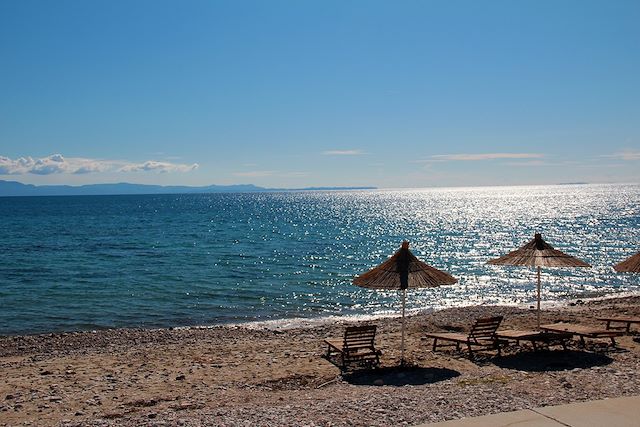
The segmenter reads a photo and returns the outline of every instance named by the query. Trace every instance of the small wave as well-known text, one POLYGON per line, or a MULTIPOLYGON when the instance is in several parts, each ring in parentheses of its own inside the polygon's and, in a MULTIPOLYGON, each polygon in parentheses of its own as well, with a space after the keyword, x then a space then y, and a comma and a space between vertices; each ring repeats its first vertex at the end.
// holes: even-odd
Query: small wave
MULTIPOLYGON (((308 318, 299 317, 267 320, 258 320, 215 325, 199 326, 197 328, 231 327, 240 327, 251 329, 284 330, 312 328, 320 326, 355 322, 366 322, 375 321, 379 319, 400 318, 401 314, 397 312, 385 311, 372 314, 331 315, 308 318)), ((542 309, 554 309, 565 307, 578 301, 597 301, 620 298, 640 296, 640 290, 634 291, 615 292, 604 295, 583 295, 578 298, 543 301, 542 309)), ((423 315, 450 308, 458 308, 487 305, 494 306, 514 306, 521 309, 529 309, 535 306, 529 303, 514 304, 497 302, 490 304, 469 304, 451 305, 434 308, 406 310, 406 316, 423 315)))

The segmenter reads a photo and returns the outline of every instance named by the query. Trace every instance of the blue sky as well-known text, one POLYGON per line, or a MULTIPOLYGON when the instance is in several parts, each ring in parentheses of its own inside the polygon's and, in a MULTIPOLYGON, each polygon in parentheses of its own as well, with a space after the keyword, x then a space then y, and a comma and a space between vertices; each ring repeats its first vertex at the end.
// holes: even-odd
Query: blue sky
POLYGON ((293 1, 52 1, 4 0, 0 5, 0 178, 35 184, 126 182, 193 185, 247 183, 271 187, 370 185, 381 187, 411 187, 640 181, 640 2, 634 1, 293 1))

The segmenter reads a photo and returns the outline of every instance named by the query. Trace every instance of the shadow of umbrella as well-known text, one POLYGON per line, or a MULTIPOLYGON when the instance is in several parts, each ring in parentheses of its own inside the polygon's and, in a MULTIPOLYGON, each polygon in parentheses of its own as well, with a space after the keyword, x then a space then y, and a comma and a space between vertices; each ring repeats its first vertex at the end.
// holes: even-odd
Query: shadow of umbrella
POLYGON ((488 261, 487 264, 494 265, 537 267, 537 322, 538 330, 540 327, 541 284, 540 272, 541 274, 541 267, 591 267, 588 263, 555 249, 543 240, 540 233, 536 233, 533 240, 530 241, 522 247, 496 259, 488 261))
POLYGON ((419 260, 409 249, 409 241, 403 241, 401 248, 385 262, 355 278, 352 282, 358 286, 371 289, 388 290, 402 290, 402 327, 401 350, 401 365, 404 365, 405 333, 405 319, 406 291, 410 288, 421 288, 436 287, 443 285, 455 284, 458 280, 447 273, 439 270, 419 260))
POLYGON ((495 358, 491 361, 497 366, 504 368, 530 372, 563 371, 579 368, 583 369, 607 365, 613 362, 613 359, 604 354, 572 350, 557 350, 555 351, 539 351, 521 352, 514 354, 495 358))
POLYGON ((429 384, 457 377, 460 373, 454 370, 443 368, 402 367, 401 367, 391 367, 374 370, 358 371, 343 375, 343 380, 353 385, 373 385, 377 386, 388 385, 395 386, 418 385, 429 384))

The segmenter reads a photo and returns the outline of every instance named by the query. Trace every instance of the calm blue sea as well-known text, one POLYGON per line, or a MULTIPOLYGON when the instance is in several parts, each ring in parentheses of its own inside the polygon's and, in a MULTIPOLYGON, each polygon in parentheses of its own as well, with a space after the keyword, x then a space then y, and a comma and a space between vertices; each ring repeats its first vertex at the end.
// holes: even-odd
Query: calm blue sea
POLYGON ((356 315, 382 315, 395 313, 399 305, 396 292, 377 292, 352 286, 351 279, 388 258, 406 238, 417 256, 433 266, 448 271, 460 280, 456 286, 410 291, 408 305, 415 310, 474 304, 528 304, 535 300, 533 269, 486 266, 486 261, 523 245, 538 230, 552 246, 592 263, 592 269, 543 269, 543 298, 547 302, 640 291, 640 275, 616 274, 610 266, 635 253, 640 247, 640 185, 567 185, 553 186, 283 193, 0 198, 0 335, 123 327, 158 327, 219 324, 233 322, 356 315))

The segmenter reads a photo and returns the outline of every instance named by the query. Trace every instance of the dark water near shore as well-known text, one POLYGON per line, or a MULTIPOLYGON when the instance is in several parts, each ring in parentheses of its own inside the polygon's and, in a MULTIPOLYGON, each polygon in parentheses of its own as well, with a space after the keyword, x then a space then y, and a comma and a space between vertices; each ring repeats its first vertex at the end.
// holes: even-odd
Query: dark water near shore
POLYGON ((333 192, 0 198, 0 334, 8 334, 120 327, 157 327, 361 314, 374 315, 392 313, 398 308, 395 292, 375 292, 350 285, 351 278, 386 259, 407 238, 416 256, 460 279, 458 285, 409 292, 411 310, 473 304, 525 304, 534 300, 534 271, 527 268, 489 267, 484 262, 523 245, 538 230, 551 245, 593 264, 592 269, 550 269, 543 272, 543 297, 547 302, 640 290, 640 276, 616 274, 610 266, 637 252, 640 240, 640 185, 575 185, 519 187, 333 192))

